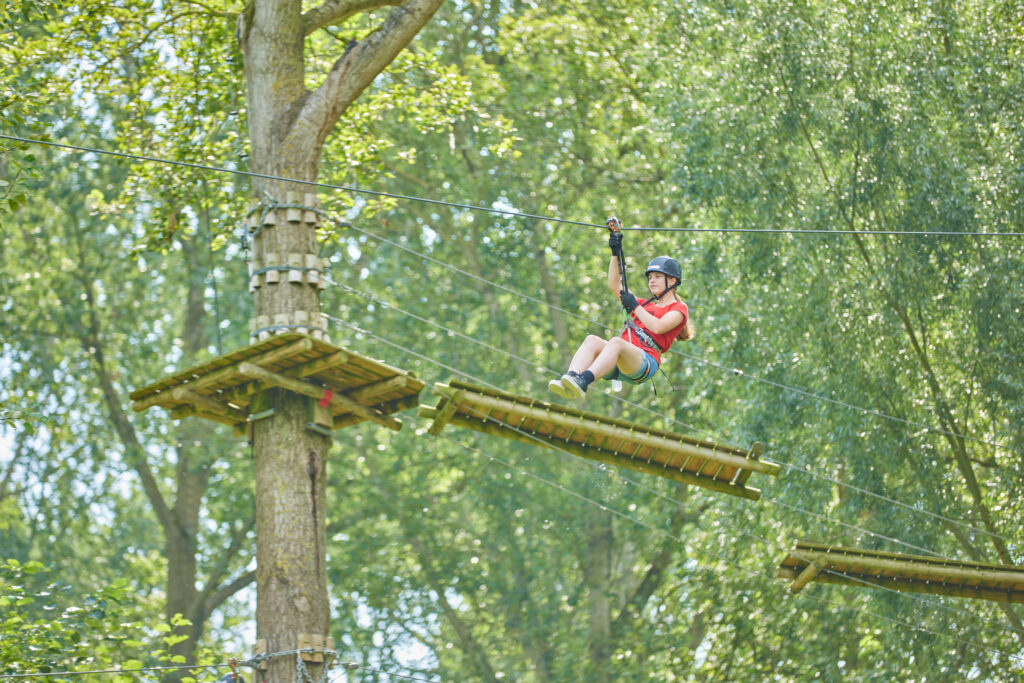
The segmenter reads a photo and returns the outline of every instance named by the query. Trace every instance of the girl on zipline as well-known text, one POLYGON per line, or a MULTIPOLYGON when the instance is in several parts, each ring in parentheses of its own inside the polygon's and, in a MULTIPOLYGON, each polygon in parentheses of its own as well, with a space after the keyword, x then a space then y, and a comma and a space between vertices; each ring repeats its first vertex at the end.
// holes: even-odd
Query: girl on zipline
POLYGON ((682 270, 679 261, 665 256, 658 256, 651 261, 646 270, 651 299, 639 299, 628 291, 624 282, 624 260, 622 254, 622 235, 617 220, 611 219, 608 227, 613 231, 608 241, 612 254, 608 272, 608 285, 629 316, 619 336, 608 340, 589 334, 575 353, 567 373, 548 384, 549 390, 564 398, 584 398, 589 386, 599 377, 609 380, 617 379, 639 385, 654 376, 661 362, 661 356, 676 339, 687 340, 693 337, 694 330, 688 316, 688 308, 675 291, 681 281, 682 270))

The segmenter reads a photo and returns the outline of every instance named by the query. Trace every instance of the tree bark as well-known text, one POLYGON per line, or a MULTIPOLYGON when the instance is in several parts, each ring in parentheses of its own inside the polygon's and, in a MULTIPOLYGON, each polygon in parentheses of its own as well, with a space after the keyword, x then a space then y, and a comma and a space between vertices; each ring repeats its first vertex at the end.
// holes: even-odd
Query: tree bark
MULTIPOLYGON (((314 91, 307 90, 303 57, 305 36, 328 23, 390 3, 342 0, 327 2, 303 16, 301 3, 294 0, 252 0, 240 17, 236 33, 244 58, 253 171, 281 179, 257 179, 253 185, 257 202, 268 198, 284 204, 292 191, 303 197, 317 177, 322 145, 343 112, 410 41, 435 12, 443 0, 408 0, 392 11, 378 28, 360 41, 352 41, 314 91)), ((276 414, 253 424, 257 535, 257 638, 265 641, 268 654, 296 650, 300 634, 328 636, 330 619, 325 564, 325 485, 329 438, 307 428, 311 399, 276 389, 264 397, 276 414)), ((319 291, 314 285, 282 283, 257 288, 254 303, 254 321, 296 321, 296 312, 306 312, 310 321, 321 321, 319 291)), ((318 254, 314 224, 287 221, 286 210, 276 211, 274 226, 261 228, 253 238, 254 256, 266 266, 285 265, 284 261, 269 263, 268 254, 318 254)), ((298 681, 295 654, 269 657, 266 682, 298 681)), ((307 663, 312 679, 319 679, 323 666, 307 663)))
POLYGON ((587 553, 584 569, 584 580, 588 590, 589 635, 587 664, 588 674, 587 679, 596 683, 604 683, 609 680, 608 662, 612 648, 611 633, 611 556, 613 541, 612 514, 604 510, 588 510, 586 524, 587 553))

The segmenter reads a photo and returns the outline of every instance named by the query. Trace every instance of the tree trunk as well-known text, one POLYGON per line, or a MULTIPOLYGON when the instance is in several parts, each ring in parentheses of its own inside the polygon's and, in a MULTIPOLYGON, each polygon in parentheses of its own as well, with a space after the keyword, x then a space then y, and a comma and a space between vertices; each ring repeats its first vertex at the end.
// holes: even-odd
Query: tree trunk
MULTIPOLYGON (((254 192, 258 202, 268 198, 285 204, 291 194, 310 197, 311 187, 299 181, 316 181, 322 145, 341 114, 409 42, 432 15, 443 0, 406 0, 377 29, 359 41, 352 41, 314 91, 306 90, 305 38, 318 29, 362 12, 397 3, 392 0, 331 0, 303 14, 302 3, 295 0, 252 0, 239 18, 237 34, 244 58, 253 171, 283 179, 256 179, 254 192)), ((330 438, 308 429, 311 399, 281 390, 271 390, 262 398, 276 413, 253 424, 257 537, 257 638, 265 642, 268 655, 297 649, 300 634, 328 636, 330 620, 325 561, 325 480, 330 438)), ((304 312, 314 328, 321 324, 319 292, 315 285, 281 282, 256 289, 253 313, 255 323, 273 334, 297 322, 296 312, 304 312)), ((254 256, 265 266, 286 265, 287 254, 318 254, 314 225, 302 222, 288 223, 286 210, 273 211, 273 227, 262 226, 253 238, 254 256)), ((266 682, 298 681, 295 654, 269 657, 266 682)), ((323 665, 307 664, 313 681, 320 677, 323 665)))
POLYGON ((589 631, 587 665, 588 673, 587 680, 597 683, 606 683, 609 679, 609 658, 612 650, 611 633, 611 551, 613 543, 612 515, 604 510, 588 510, 586 524, 587 551, 584 578, 588 589, 589 631))
MULTIPOLYGON (((172 526, 165 530, 165 554, 168 564, 166 614, 169 621, 177 614, 190 619, 197 596, 197 541, 200 510, 208 478, 206 465, 194 462, 202 458, 197 453, 211 440, 214 427, 210 422, 201 420, 186 420, 179 423, 177 430, 177 459, 175 477, 175 498, 171 511, 172 526)), ((182 250, 188 265, 188 284, 183 334, 184 356, 187 365, 191 365, 208 343, 204 332, 206 269, 200 263, 196 243, 185 240, 182 250)), ((198 638, 203 628, 202 622, 193 621, 191 625, 172 626, 174 634, 186 636, 186 640, 170 645, 169 654, 183 656, 186 663, 194 663, 198 638)), ((179 681, 188 674, 183 671, 170 673, 165 680, 179 681)))

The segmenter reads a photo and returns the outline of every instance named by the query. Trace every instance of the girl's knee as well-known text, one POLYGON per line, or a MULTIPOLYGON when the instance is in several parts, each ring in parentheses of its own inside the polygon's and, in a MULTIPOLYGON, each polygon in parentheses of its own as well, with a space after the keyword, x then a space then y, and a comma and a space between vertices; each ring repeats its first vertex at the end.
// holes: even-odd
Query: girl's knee
POLYGON ((616 351, 620 351, 625 348, 632 346, 629 342, 621 338, 617 337, 608 341, 608 344, 612 346, 616 351))

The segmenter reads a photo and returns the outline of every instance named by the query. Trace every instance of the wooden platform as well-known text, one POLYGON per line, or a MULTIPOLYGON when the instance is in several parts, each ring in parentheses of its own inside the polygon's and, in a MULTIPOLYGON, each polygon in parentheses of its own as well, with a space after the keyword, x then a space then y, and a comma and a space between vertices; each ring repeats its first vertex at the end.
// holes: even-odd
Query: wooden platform
POLYGON ((809 581, 855 586, 862 588, 880 587, 894 590, 946 595, 1024 604, 1024 567, 956 561, 939 558, 855 549, 799 541, 777 570, 776 577, 794 579, 790 587, 795 592, 801 590, 809 581))
POLYGON ((437 434, 448 423, 504 438, 566 451, 578 456, 619 467, 623 467, 754 500, 759 498, 760 490, 746 486, 747 477, 754 471, 775 476, 780 468, 778 464, 758 459, 764 447, 758 441, 748 451, 653 429, 547 402, 453 381, 448 384, 435 384, 434 389, 442 397, 436 407, 420 406, 419 415, 434 419, 428 433, 437 434))
POLYGON ((231 425, 241 432, 256 415, 251 414, 252 402, 263 390, 277 387, 314 398, 326 420, 325 429, 336 429, 369 420, 395 430, 400 428, 401 422, 389 415, 418 405, 418 395, 424 384, 409 373, 302 334, 292 332, 278 335, 165 378, 131 393, 133 411, 141 411, 157 405, 169 410, 173 419, 180 419, 191 415, 231 425))

